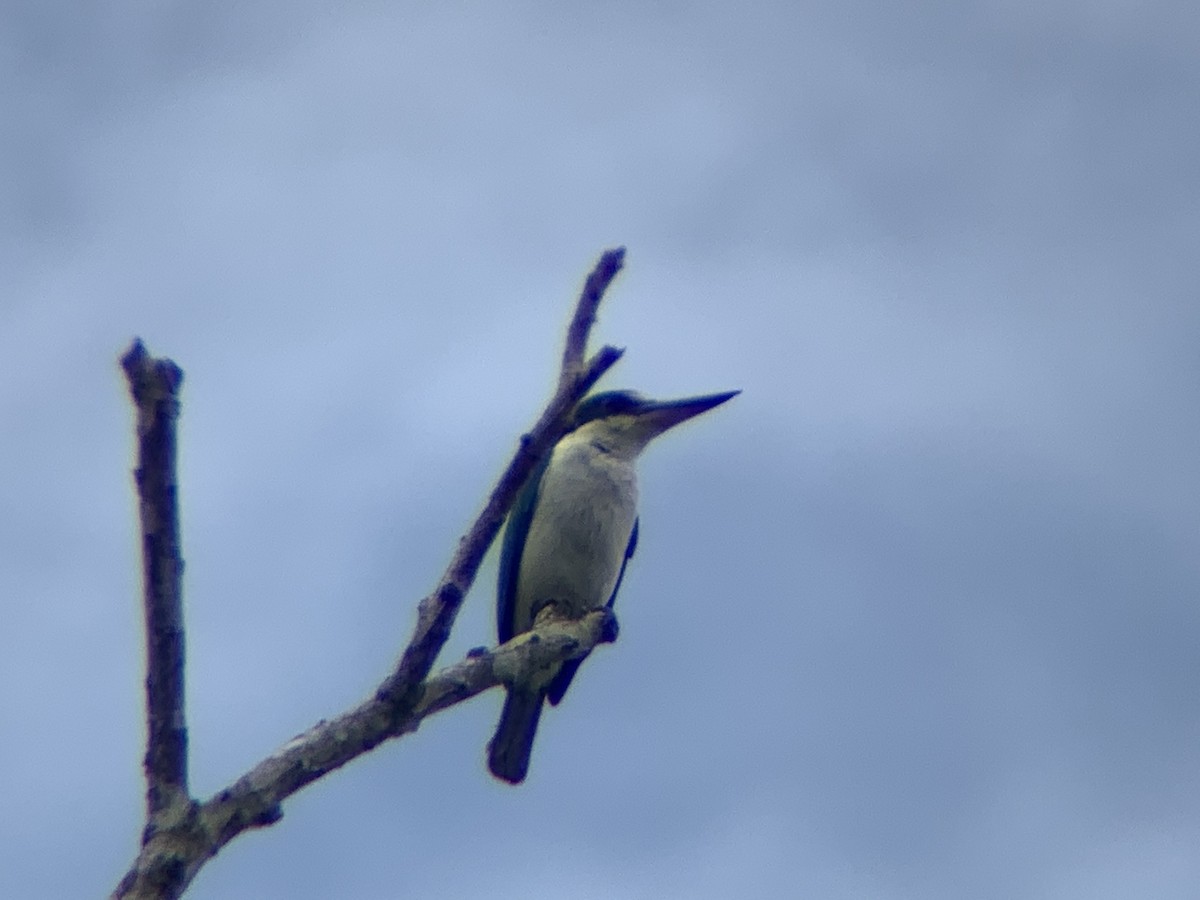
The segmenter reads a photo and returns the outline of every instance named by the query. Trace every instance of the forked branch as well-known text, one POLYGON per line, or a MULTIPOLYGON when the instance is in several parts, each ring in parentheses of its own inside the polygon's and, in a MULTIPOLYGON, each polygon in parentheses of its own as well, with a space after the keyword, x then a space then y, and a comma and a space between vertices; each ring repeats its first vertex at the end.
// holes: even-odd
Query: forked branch
POLYGON ((179 898, 202 865, 240 832, 279 821, 282 801, 297 790, 387 740, 415 730, 423 719, 500 683, 528 678, 536 668, 587 654, 596 644, 612 639, 612 617, 602 610, 577 621, 539 620, 534 629, 491 651, 480 651, 430 677, 430 671, 445 642, 484 557, 524 482, 567 429, 574 406, 623 353, 607 345, 585 360, 586 346, 598 305, 623 263, 623 248, 605 252, 586 281, 567 332, 557 389, 534 426, 526 433, 474 523, 460 541, 440 582, 419 604, 417 625, 394 670, 385 678, 370 699, 331 720, 322 721, 269 756, 228 787, 202 803, 189 797, 183 690, 182 564, 175 473, 175 431, 181 370, 169 360, 152 358, 137 339, 121 360, 138 412, 139 461, 137 472, 142 524, 147 640, 147 821, 138 858, 114 891, 113 898, 179 898))

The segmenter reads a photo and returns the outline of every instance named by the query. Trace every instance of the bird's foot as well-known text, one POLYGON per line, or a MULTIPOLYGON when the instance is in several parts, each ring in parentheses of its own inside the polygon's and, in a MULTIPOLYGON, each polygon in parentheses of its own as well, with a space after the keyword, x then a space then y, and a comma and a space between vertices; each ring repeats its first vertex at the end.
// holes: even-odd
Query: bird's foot
POLYGON ((611 643, 615 642, 619 634, 619 627, 617 618, 611 608, 606 608, 601 611, 603 616, 601 624, 599 643, 611 643))

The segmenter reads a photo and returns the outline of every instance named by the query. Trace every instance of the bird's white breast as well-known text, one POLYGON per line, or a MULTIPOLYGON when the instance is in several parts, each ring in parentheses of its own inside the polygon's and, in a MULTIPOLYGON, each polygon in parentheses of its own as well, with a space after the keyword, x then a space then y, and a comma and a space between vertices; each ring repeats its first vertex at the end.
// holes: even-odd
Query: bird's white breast
POLYGON ((637 489, 633 460, 607 453, 586 434, 570 434, 555 447, 541 482, 537 502, 523 550, 518 579, 515 627, 519 631, 530 627, 536 611, 547 601, 558 602, 573 617, 606 605, 615 587, 636 517, 637 489))

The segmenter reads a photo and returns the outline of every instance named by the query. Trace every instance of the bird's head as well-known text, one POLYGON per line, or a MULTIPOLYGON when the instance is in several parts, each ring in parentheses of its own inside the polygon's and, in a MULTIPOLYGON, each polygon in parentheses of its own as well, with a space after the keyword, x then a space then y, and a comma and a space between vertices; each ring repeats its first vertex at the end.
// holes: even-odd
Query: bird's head
POLYGON ((573 432, 586 434, 612 452, 632 457, 637 455, 652 440, 676 425, 716 407, 737 395, 740 390, 675 400, 661 401, 651 400, 633 391, 619 390, 598 393, 585 398, 576 408, 573 419, 573 432))

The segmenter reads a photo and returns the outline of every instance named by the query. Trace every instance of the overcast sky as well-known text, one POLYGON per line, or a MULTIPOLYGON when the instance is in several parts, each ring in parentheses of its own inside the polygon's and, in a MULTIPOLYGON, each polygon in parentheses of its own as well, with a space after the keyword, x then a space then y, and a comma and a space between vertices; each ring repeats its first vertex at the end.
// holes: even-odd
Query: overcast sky
MULTIPOLYGON (((0 897, 106 896, 133 859, 142 822, 142 650, 129 405, 116 360, 135 334, 185 369, 181 463, 192 785, 206 798, 299 731, 365 697, 391 666, 464 527, 551 388, 565 321, 582 279, 603 248, 627 245, 627 268, 608 295, 594 338, 628 348, 605 384, 667 397, 741 388, 742 396, 663 439, 642 461, 642 539, 620 596, 621 639, 587 661, 564 704, 544 715, 527 783, 515 789, 491 780, 482 760, 502 699, 495 691, 439 716, 287 801, 282 823, 238 839, 200 873, 188 898, 860 898, 864 900, 1191 900, 1200 882, 1200 303, 1196 262, 1200 233, 1200 14, 1194 4, 1161 2, 452 4, 259 2, 84 4, 48 1, 0 5, 0 766, 0 897)), ((494 639, 494 552, 466 603, 442 664, 494 639)))

